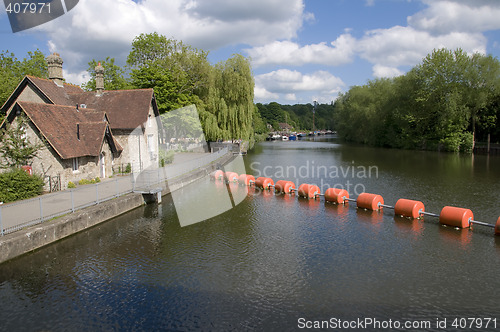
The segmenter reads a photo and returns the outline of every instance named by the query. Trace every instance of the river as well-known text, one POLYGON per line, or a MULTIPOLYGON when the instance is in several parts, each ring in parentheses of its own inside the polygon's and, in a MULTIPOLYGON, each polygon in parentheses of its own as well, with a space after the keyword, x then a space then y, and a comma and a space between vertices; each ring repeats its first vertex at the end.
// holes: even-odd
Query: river
MULTIPOLYGON (((287 331, 308 327, 351 327, 403 329, 404 324, 414 324, 415 330, 452 330, 454 323, 467 330, 491 330, 500 328, 500 298, 497 292, 500 285, 500 237, 494 237, 493 229, 479 226, 464 230, 441 226, 433 216, 418 221, 395 217, 392 210, 373 212, 356 209, 355 202, 345 206, 252 190, 232 186, 236 206, 207 220, 182 227, 172 197, 166 196, 160 206, 152 205, 137 209, 96 227, 0 266, 0 330, 65 331, 125 330, 214 331, 287 331)), ((421 200, 429 212, 439 213, 443 206, 450 205, 473 209, 475 219, 494 224, 500 214, 500 158, 431 152, 405 151, 341 144, 334 139, 322 137, 314 141, 264 142, 243 158, 248 173, 292 180, 298 183, 315 183, 324 189, 334 185, 348 189, 352 198, 362 191, 383 195, 386 204, 393 205, 400 198, 421 200)), ((207 188, 227 194, 227 187, 211 180, 202 180, 182 190, 185 205, 198 212, 210 198, 198 194, 207 188)))

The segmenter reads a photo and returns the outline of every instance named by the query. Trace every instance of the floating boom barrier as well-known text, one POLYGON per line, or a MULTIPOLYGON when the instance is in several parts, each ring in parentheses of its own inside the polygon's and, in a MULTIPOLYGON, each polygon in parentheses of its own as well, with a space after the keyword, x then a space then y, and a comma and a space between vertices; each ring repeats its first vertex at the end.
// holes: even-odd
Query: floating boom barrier
POLYGON ((473 212, 469 209, 451 206, 444 206, 439 214, 426 212, 424 204, 420 201, 405 199, 399 199, 394 206, 386 205, 382 196, 377 194, 367 193, 362 193, 355 199, 349 197, 349 193, 345 189, 331 188, 327 189, 323 195, 318 186, 310 184, 301 184, 297 189, 293 181, 280 180, 275 183, 270 177, 259 177, 256 179, 253 175, 243 174, 239 175, 234 172, 224 172, 220 169, 211 174, 211 178, 217 181, 221 181, 237 183, 243 186, 254 186, 263 190, 273 190, 277 193, 295 195, 309 199, 319 199, 322 195, 326 202, 337 204, 345 204, 349 202, 356 202, 357 207, 367 210, 379 211, 384 208, 393 209, 396 216, 406 217, 412 219, 418 219, 424 216, 429 216, 439 218, 439 224, 460 228, 469 228, 474 224, 494 228, 495 235, 500 235, 500 217, 497 219, 496 224, 492 224, 474 220, 473 212))

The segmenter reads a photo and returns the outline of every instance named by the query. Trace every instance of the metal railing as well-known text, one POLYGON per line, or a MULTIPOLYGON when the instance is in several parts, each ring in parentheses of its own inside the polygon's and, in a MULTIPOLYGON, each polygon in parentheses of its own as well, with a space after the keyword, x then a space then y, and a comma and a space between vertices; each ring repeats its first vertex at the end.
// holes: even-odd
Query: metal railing
POLYGON ((138 192, 150 190, 159 185, 210 164, 214 162, 228 153, 228 148, 181 164, 171 164, 162 168, 148 169, 139 172, 104 180, 95 184, 83 185, 73 189, 69 189, 16 202, 0 205, 0 234, 2 235, 14 232, 28 226, 34 225, 87 207, 101 203, 132 192, 138 192))

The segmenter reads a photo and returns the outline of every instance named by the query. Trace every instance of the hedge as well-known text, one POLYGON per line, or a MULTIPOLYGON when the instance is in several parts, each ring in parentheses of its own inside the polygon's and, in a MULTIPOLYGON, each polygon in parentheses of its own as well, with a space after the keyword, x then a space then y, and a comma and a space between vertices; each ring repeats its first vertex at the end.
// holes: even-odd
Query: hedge
POLYGON ((30 198, 42 194, 44 184, 43 177, 36 175, 30 175, 22 169, 15 169, 4 173, 0 173, 0 202, 10 202, 30 198))

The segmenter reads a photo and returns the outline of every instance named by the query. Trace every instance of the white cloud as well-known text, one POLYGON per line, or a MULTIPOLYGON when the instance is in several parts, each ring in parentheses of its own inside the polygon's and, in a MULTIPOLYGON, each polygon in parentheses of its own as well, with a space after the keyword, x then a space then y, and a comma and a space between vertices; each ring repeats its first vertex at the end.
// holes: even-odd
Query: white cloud
POLYGON ((332 66, 337 66, 351 62, 354 53, 355 39, 349 34, 342 34, 334 41, 328 45, 324 42, 317 44, 311 44, 300 47, 297 43, 289 41, 275 41, 266 45, 245 50, 252 60, 252 64, 256 67, 268 65, 291 65, 298 66, 306 64, 320 64, 332 66))
POLYGON ((255 86, 254 90, 254 94, 255 100, 260 101, 277 100, 280 98, 279 94, 270 92, 268 91, 263 87, 259 86, 255 86))
POLYGON ((375 64, 373 67, 373 76, 379 78, 389 78, 399 76, 403 74, 403 72, 397 68, 393 67, 385 66, 379 64, 375 64))
POLYGON ((482 34, 478 33, 453 32, 443 35, 435 36, 426 31, 420 31, 410 27, 397 26, 387 29, 378 29, 367 32, 363 38, 358 41, 357 49, 361 57, 372 63, 387 66, 396 67, 404 65, 414 65, 420 62, 420 60, 433 50, 445 47, 451 49, 461 48, 470 53, 480 52, 485 54, 487 40, 482 34))
POLYGON ((74 84, 80 85, 89 81, 90 77, 89 73, 87 71, 83 71, 76 73, 72 73, 65 70, 63 70, 63 75, 66 81, 71 83, 74 84))
POLYGON ((95 58, 109 56, 117 58, 118 62, 124 62, 129 52, 133 38, 141 33, 149 33, 154 32, 183 41, 196 47, 211 50, 230 45, 239 44, 255 45, 268 43, 274 40, 293 38, 301 27, 304 18, 311 19, 310 15, 304 14, 304 5, 302 0, 260 0, 256 1, 240 0, 229 1, 221 0, 204 1, 198 0, 144 0, 137 2, 130 0, 83 0, 69 13, 55 20, 36 28, 48 34, 52 50, 58 51, 66 61, 65 65, 68 70, 75 72, 85 68, 87 62, 95 58))
POLYGON ((425 2, 429 7, 408 18, 409 25, 420 30, 428 31, 434 34, 446 35, 451 32, 477 33, 492 30, 500 29, 500 1, 487 1, 483 0, 469 1, 457 0, 459 1, 444 0, 432 1, 426 0, 425 2))
POLYGON ((339 78, 326 71, 318 71, 308 74, 304 74, 298 71, 286 69, 281 69, 267 73, 255 76, 255 96, 257 101, 262 100, 269 100, 266 96, 272 96, 273 99, 277 100, 282 97, 286 100, 301 100, 301 102, 309 102, 313 100, 303 100, 296 96, 300 95, 302 96, 312 93, 320 94, 321 99, 325 99, 329 101, 333 100, 345 85, 343 81, 339 78))

